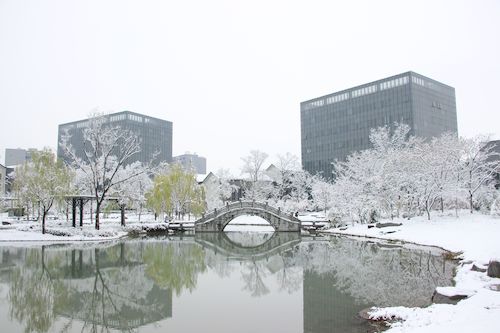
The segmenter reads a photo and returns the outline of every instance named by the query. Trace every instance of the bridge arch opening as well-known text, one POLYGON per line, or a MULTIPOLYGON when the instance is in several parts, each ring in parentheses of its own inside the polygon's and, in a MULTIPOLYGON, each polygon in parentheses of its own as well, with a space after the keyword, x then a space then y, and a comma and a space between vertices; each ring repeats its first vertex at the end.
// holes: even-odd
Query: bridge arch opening
POLYGON ((240 215, 231 220, 223 229, 224 232, 256 232, 271 233, 275 231, 274 227, 266 220, 264 218, 254 215, 240 215))
POLYGON ((273 232, 253 232, 249 231, 247 232, 233 232, 223 233, 227 238, 232 245, 237 246, 242 249, 256 248, 261 246, 270 240, 276 234, 273 232))

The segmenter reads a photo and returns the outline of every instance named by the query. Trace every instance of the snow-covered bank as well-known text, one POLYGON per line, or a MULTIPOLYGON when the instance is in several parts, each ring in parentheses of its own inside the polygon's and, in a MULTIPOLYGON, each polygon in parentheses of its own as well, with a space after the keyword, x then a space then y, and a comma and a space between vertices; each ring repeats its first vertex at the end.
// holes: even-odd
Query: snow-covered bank
POLYGON ((473 295, 469 298, 461 301, 456 305, 442 304, 434 304, 426 308, 416 308, 394 307, 378 309, 370 313, 373 319, 387 319, 394 318, 403 320, 392 323, 390 332, 498 332, 498 318, 500 318, 500 292, 492 290, 494 285, 500 284, 500 279, 488 277, 486 273, 477 272, 471 270, 473 264, 483 267, 492 259, 500 259, 500 219, 478 214, 474 215, 462 214, 460 218, 449 216, 436 217, 432 221, 428 221, 423 217, 410 220, 399 219, 390 222, 402 223, 401 226, 381 228, 369 228, 365 225, 353 225, 344 230, 331 229, 326 232, 357 236, 406 241, 426 245, 438 246, 453 252, 463 252, 461 264, 454 279, 456 285, 445 290, 449 293, 467 292, 473 295))
POLYGON ((31 229, 21 228, 4 229, 0 230, 0 245, 4 245, 4 242, 64 242, 87 241, 107 241, 117 239, 127 235, 127 231, 119 230, 112 228, 101 228, 101 230, 97 230, 90 228, 61 228, 57 229, 53 228, 48 228, 46 234, 42 234, 38 228, 31 229))
POLYGON ((131 233, 143 232, 147 230, 163 230, 166 225, 164 222, 155 221, 153 216, 144 216, 142 222, 138 222, 136 217, 132 215, 130 219, 128 219, 125 227, 121 226, 119 220, 119 214, 112 214, 106 218, 102 219, 100 231, 95 229, 93 221, 89 219, 84 219, 82 227, 73 228, 67 220, 49 220, 46 224, 46 233, 42 235, 40 222, 14 219, 4 216, 0 216, 5 225, 0 225, 0 245, 4 245, 8 242, 15 242, 58 243, 107 241, 119 239, 131 233))

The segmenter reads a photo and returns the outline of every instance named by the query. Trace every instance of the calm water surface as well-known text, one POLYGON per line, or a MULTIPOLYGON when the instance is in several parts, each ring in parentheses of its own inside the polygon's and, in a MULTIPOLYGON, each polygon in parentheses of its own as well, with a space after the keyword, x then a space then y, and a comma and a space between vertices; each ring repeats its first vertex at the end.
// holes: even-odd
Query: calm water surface
POLYGON ((377 329, 357 318, 358 311, 370 306, 427 306, 436 286, 450 285, 454 264, 445 260, 437 250, 426 248, 409 248, 336 237, 306 237, 293 233, 222 233, 180 237, 131 239, 121 242, 96 245, 0 246, 0 332, 256 332, 370 332, 377 329))

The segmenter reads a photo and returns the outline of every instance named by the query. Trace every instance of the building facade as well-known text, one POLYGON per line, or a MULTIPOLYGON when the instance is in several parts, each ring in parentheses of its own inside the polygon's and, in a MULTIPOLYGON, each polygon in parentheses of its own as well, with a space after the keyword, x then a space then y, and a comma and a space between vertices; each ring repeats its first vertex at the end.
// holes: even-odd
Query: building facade
POLYGON ((371 147, 369 137, 371 129, 383 126, 393 127, 397 123, 403 123, 409 125, 411 129, 411 135, 427 138, 438 136, 446 132, 457 132, 457 122, 455 89, 447 85, 413 72, 404 73, 306 101, 300 104, 301 114, 301 156, 303 168, 313 174, 321 173, 325 177, 331 178, 333 169, 332 163, 336 160, 342 161, 353 152, 363 150, 371 147))
POLYGON ((38 150, 34 148, 24 149, 19 148, 15 149, 6 148, 8 149, 5 149, 5 166, 7 167, 11 167, 24 164, 25 163, 31 161, 32 154, 38 150))
POLYGON ((1 164, 0 165, 0 197, 4 196, 6 192, 7 173, 7 168, 1 164))
POLYGON ((189 170, 193 169, 198 174, 206 174, 206 158, 201 156, 199 156, 196 154, 192 154, 186 153, 186 154, 175 156, 173 159, 174 162, 178 163, 184 167, 184 168, 189 170))
MULTIPOLYGON (((172 140, 173 126, 172 122, 128 111, 125 111, 106 115, 108 126, 117 126, 134 133, 141 139, 141 149, 139 153, 135 155, 127 162, 130 163, 137 161, 147 163, 151 161, 155 164, 172 161, 172 140)), ((77 155, 83 159, 84 153, 83 129, 88 125, 88 119, 58 125, 58 147, 57 156, 62 159, 67 163, 71 162, 64 152, 61 146, 61 138, 67 131, 71 136, 70 142, 74 148, 77 155)))
MULTIPOLYGON (((500 140, 493 140, 495 141, 489 141, 485 146, 483 149, 493 154, 489 157, 488 162, 493 162, 499 169, 500 161, 500 140)), ((496 172, 492 175, 492 179, 493 185, 496 189, 500 189, 500 172, 496 172)))

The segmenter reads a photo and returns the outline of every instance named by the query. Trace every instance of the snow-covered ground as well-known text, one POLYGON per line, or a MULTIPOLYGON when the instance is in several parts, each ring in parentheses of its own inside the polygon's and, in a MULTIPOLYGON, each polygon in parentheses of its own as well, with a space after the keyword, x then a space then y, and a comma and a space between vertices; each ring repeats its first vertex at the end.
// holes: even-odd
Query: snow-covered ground
MULTIPOLYGON (((134 214, 127 215, 126 226, 122 227, 120 224, 120 214, 109 214, 104 218, 101 219, 100 230, 96 230, 93 221, 86 216, 83 222, 83 227, 71 228, 71 222, 66 221, 66 219, 48 219, 46 222, 46 234, 42 234, 41 229, 41 223, 37 221, 33 221, 19 220, 15 218, 10 218, 5 214, 0 214, 0 221, 8 223, 4 225, 0 225, 0 244, 7 242, 65 242, 88 241, 107 241, 117 239, 125 236, 131 231, 136 231, 147 227, 152 228, 165 223, 159 221, 155 221, 153 215, 145 215, 141 216, 141 222, 138 221, 138 217, 134 214)), ((77 225, 79 225, 79 221, 77 217, 77 225)))
POLYGON ((437 246, 453 252, 464 252, 459 256, 462 260, 454 280, 456 286, 439 289, 441 293, 450 295, 467 294, 472 296, 460 302, 456 305, 444 304, 434 304, 426 308, 411 308, 397 307, 377 309, 370 313, 373 319, 388 319, 392 318, 401 319, 393 323, 389 332, 427 332, 499 332, 498 321, 500 317, 500 292, 493 290, 495 285, 500 285, 500 279, 488 277, 486 273, 477 272, 471 270, 473 264, 482 268, 486 266, 491 259, 500 259, 500 219, 485 215, 462 212, 459 219, 452 214, 435 217, 430 222, 424 217, 419 217, 411 220, 397 219, 388 222, 403 223, 400 227, 372 228, 368 229, 367 225, 353 225, 344 230, 330 229, 329 232, 354 236, 372 237, 418 243, 419 244, 437 246))
MULTIPOLYGON (((120 214, 109 214, 104 218, 101 219, 100 230, 95 230, 94 223, 87 216, 84 219, 83 227, 72 228, 71 223, 65 220, 57 219, 50 219, 46 221, 46 234, 41 234, 41 223, 36 221, 18 220, 14 218, 9 218, 4 214, 0 214, 0 221, 11 223, 7 225, 0 225, 0 242, 5 244, 5 242, 64 242, 87 241, 107 241, 120 238, 126 236, 129 232, 143 230, 146 228, 156 229, 167 225, 160 220, 155 221, 153 215, 149 214, 142 215, 140 222, 135 214, 127 214, 126 227, 120 225, 120 214)), ((274 230, 268 222, 257 216, 241 216, 236 218, 226 227, 225 231, 232 232, 273 232, 274 230)), ((188 219, 187 216, 183 223, 190 223, 194 222, 194 218, 188 219)), ((79 225, 79 221, 77 217, 77 225, 79 225)))

